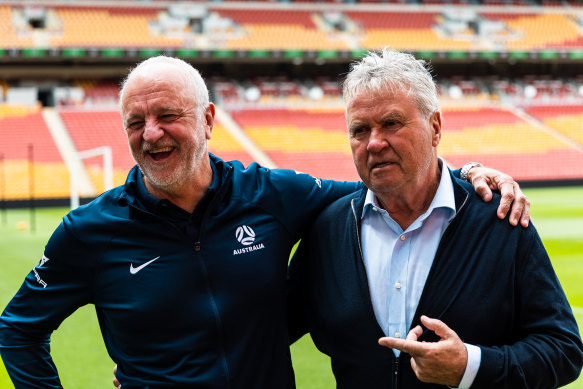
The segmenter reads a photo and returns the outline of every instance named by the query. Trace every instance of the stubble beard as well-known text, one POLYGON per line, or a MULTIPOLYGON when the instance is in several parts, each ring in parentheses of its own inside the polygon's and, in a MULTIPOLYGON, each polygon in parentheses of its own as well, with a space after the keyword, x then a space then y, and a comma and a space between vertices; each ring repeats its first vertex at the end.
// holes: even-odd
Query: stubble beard
POLYGON ((132 152, 137 163, 145 177, 152 186, 160 190, 169 194, 179 194, 182 188, 195 178, 197 168, 200 164, 206 152, 206 145, 195 144, 189 140, 180 147, 176 147, 174 152, 179 153, 179 160, 176 162, 169 162, 162 164, 152 164, 147 158, 141 150, 138 156, 132 152))

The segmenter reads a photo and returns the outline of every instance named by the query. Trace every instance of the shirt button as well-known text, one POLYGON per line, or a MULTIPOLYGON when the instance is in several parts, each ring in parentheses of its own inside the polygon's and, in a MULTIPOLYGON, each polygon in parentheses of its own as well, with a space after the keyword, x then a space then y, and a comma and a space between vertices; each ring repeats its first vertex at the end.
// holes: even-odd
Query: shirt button
POLYGON ((401 289, 402 286, 400 282, 396 282, 395 287, 397 289, 401 289))
POLYGON ((395 332, 394 337, 396 338, 400 338, 401 337, 401 333, 399 332, 395 332))
POLYGON ((405 235, 401 235, 400 238, 401 241, 404 241, 406 239, 405 235))
POLYGON ((376 207, 371 208, 374 210, 372 211, 378 212, 378 208, 376 207))

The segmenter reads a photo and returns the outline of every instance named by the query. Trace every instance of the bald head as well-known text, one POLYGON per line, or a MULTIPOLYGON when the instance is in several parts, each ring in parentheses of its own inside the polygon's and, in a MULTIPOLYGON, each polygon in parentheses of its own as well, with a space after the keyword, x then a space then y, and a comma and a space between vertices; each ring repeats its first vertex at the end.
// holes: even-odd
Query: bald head
POLYGON ((188 63, 180 59, 164 56, 157 56, 145 60, 137 65, 128 75, 121 85, 121 90, 119 96, 120 109, 123 115, 126 104, 125 100, 127 87, 132 84, 136 80, 156 82, 157 81, 164 81, 176 83, 176 93, 184 98, 195 101, 200 113, 209 106, 209 93, 204 81, 198 71, 188 63))

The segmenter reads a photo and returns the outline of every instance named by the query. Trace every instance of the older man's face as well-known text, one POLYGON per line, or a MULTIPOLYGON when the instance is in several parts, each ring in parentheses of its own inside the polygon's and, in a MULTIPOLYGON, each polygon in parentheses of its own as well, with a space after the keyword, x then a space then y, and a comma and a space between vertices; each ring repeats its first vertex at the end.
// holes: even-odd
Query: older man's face
POLYGON ((419 110, 408 94, 400 90, 393 92, 386 90, 380 93, 359 93, 347 104, 346 117, 351 148, 356 169, 366 186, 378 195, 400 188, 416 188, 426 180, 434 176, 435 172, 430 172, 429 167, 436 157, 436 150, 441 134, 441 119, 439 113, 435 113, 428 119, 419 110))
POLYGON ((182 90, 179 80, 170 74, 152 72, 146 76, 140 76, 128 82, 122 103, 122 117, 128 137, 130 149, 133 156, 151 185, 170 193, 179 192, 181 187, 195 176, 197 170, 206 154, 207 142, 211 135, 212 125, 212 115, 201 114, 191 96, 182 90))

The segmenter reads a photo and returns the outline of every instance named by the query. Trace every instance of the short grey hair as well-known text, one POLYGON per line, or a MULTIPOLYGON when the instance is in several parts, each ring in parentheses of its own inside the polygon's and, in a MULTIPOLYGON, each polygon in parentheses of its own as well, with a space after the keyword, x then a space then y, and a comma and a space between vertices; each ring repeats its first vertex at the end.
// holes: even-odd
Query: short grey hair
POLYGON ((431 74, 429 66, 424 60, 416 59, 413 55, 384 47, 381 51, 369 53, 359 61, 352 64, 349 72, 343 84, 343 99, 347 106, 353 97, 361 92, 377 93, 386 88, 391 91, 401 90, 411 94, 421 113, 429 117, 435 112, 441 110, 436 85, 431 74))
POLYGON ((198 70, 188 63, 182 60, 177 58, 162 55, 149 58, 141 62, 134 68, 130 72, 126 78, 122 81, 119 96, 119 104, 121 109, 126 85, 133 77, 146 73, 149 66, 153 65, 161 67, 167 66, 176 68, 178 70, 176 73, 180 80, 182 85, 182 92, 187 94, 191 93, 193 98, 197 105, 199 112, 203 112, 208 107, 210 102, 208 89, 203 79, 198 70))

